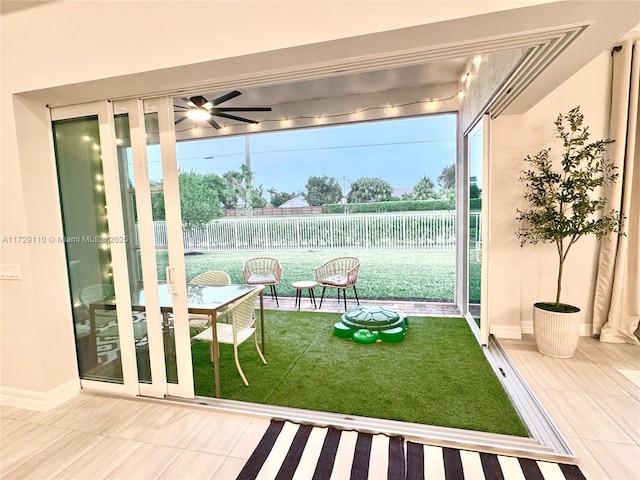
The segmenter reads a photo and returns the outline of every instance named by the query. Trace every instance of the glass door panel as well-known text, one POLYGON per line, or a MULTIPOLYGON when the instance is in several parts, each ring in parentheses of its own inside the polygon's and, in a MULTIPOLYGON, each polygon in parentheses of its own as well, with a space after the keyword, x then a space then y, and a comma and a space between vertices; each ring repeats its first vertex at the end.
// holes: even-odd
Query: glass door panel
POLYGON ((468 241, 469 253, 468 257, 469 295, 469 311, 478 325, 481 325, 481 273, 482 257, 481 253, 482 239, 482 223, 481 219, 482 207, 482 178, 483 156, 483 130, 481 122, 476 129, 469 136, 468 147, 469 169, 469 188, 468 192, 469 200, 468 230, 469 234, 468 241))
POLYGON ((111 251, 106 240, 110 235, 105 192, 98 115, 87 117, 56 121, 52 124, 65 238, 64 242, 68 263, 70 292, 72 297, 74 326, 76 336, 77 354, 81 378, 109 382, 124 383, 123 373, 117 311, 95 308, 94 302, 115 296, 111 251))
POLYGON ((183 231, 176 151, 173 105, 173 99, 168 97, 144 101, 146 136, 147 176, 145 180, 145 193, 150 199, 151 221, 146 225, 149 236, 149 245, 153 244, 158 283, 169 292, 170 305, 167 309, 163 300, 162 317, 165 371, 167 379, 168 394, 185 397, 194 397, 189 325, 187 311, 187 300, 184 258, 183 231), (160 225, 164 225, 162 229, 155 229, 160 225))
MULTIPOLYGON (((146 150, 148 178, 147 185, 150 194, 154 252, 157 282, 161 287, 167 283, 168 249, 166 227, 162 235, 157 234, 156 225, 166 219, 165 206, 165 198, 163 186, 162 154, 159 137, 159 121, 157 112, 147 112, 145 116, 146 150)), ((174 315, 163 311, 162 323, 163 327, 162 332, 164 351, 165 371, 167 382, 174 384, 178 383, 177 365, 174 322, 174 315)))
POLYGON ((467 262, 468 314, 478 328, 474 330, 481 344, 485 346, 488 342, 489 325, 486 305, 482 304, 485 297, 487 266, 483 261, 483 252, 485 248, 485 232, 483 232, 483 226, 488 215, 488 211, 483 191, 488 184, 486 176, 489 138, 488 134, 489 124, 489 118, 486 114, 468 134, 466 139, 468 168, 468 205, 467 228, 468 235, 467 248, 467 262))
MULTIPOLYGON (((127 250, 127 269, 129 281, 129 290, 132 300, 137 297, 137 292, 144 287, 141 256, 140 251, 140 241, 138 233, 138 206, 136 201, 135 182, 135 173, 133 169, 132 135, 130 118, 128 113, 131 106, 135 107, 135 103, 127 102, 117 102, 115 119, 116 139, 120 189, 123 206, 123 217, 125 228, 130 239, 127 250)), ((148 325, 148 318, 151 314, 150 309, 140 307, 132 313, 133 319, 138 381, 142 384, 152 384, 152 378, 150 348, 148 325)))
POLYGON ((117 265, 126 264, 128 237, 123 227, 121 199, 118 194, 116 154, 112 144, 114 125, 111 107, 107 101, 93 104, 55 109, 51 111, 54 149, 56 160, 64 237, 60 239, 65 245, 79 371, 82 386, 104 391, 133 394, 137 391, 135 380, 135 358, 132 347, 134 342, 131 305, 128 298, 127 276, 117 265))

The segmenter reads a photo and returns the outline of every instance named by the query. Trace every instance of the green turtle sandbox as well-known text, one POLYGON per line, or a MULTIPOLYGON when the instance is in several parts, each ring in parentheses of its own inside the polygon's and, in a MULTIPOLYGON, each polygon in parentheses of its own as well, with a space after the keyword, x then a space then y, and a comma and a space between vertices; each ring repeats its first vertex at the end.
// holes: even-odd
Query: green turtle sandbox
POLYGON ((333 331, 334 335, 341 338, 352 338, 356 343, 365 344, 375 343, 377 341, 393 343, 401 342, 404 338, 406 332, 408 321, 407 317, 403 314, 394 310, 383 307, 374 306, 372 307, 360 307, 352 310, 342 315, 341 321, 334 324, 333 331))

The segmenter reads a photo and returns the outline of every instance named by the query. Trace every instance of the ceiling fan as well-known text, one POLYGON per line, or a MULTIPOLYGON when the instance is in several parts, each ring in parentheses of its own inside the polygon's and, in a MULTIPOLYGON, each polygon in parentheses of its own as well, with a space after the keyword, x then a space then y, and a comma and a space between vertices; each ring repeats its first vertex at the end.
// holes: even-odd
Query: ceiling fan
POLYGON ((219 129, 222 127, 211 117, 216 116, 247 123, 257 124, 260 122, 230 114, 227 112, 261 112, 272 111, 271 107, 215 107, 242 94, 235 90, 209 101, 204 97, 199 95, 188 98, 184 97, 181 99, 189 106, 175 105, 173 106, 180 109, 186 114, 174 121, 176 125, 180 123, 188 118, 197 121, 207 121, 214 129, 219 129))

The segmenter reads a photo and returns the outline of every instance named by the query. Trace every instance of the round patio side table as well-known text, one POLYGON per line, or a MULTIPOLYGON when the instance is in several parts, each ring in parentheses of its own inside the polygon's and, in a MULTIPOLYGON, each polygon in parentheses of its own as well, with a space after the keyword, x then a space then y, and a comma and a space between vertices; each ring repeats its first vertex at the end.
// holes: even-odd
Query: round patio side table
POLYGON ((294 307, 297 306, 299 312, 301 303, 302 290, 308 290, 309 299, 313 306, 317 308, 314 291, 314 289, 317 285, 317 282, 313 281, 298 281, 292 283, 292 288, 296 289, 296 294, 294 307))

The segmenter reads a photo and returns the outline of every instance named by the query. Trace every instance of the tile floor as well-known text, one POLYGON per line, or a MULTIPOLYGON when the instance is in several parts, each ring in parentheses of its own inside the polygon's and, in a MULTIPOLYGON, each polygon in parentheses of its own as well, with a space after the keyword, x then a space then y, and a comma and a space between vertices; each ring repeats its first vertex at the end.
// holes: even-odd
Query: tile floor
POLYGON ((268 419, 165 404, 160 402, 89 395, 78 395, 52 411, 37 412, 8 407, 1 407, 1 446, 0 479, 81 479, 85 480, 104 479, 234 479, 257 444, 269 423, 268 419))
POLYGON ((578 458, 580 467, 589 480, 640 480, 640 347, 623 344, 604 344, 594 338, 581 337, 576 355, 570 359, 556 359, 539 354, 535 347, 535 341, 531 335, 526 335, 520 340, 500 340, 501 344, 526 381, 558 427, 578 458))
MULTIPOLYGON (((36 412, 4 406, 0 410, 0 478, 33 480, 54 478, 67 479, 234 479, 268 426, 268 419, 146 400, 87 395, 79 395, 50 412, 36 412)), ((567 360, 553 359, 539 354, 530 335, 520 340, 502 340, 501 344, 557 425, 579 458, 579 465, 589 480, 631 480, 639 478, 640 462, 640 346, 602 344, 591 338, 582 338, 576 356, 567 360)), ((452 305, 430 305, 424 308, 436 315, 459 315, 452 305)), ((341 311, 333 298, 321 311, 341 311)), ((404 303, 393 307, 410 314, 410 306, 404 303)), ((293 300, 282 299, 281 308, 292 307, 293 300)))

